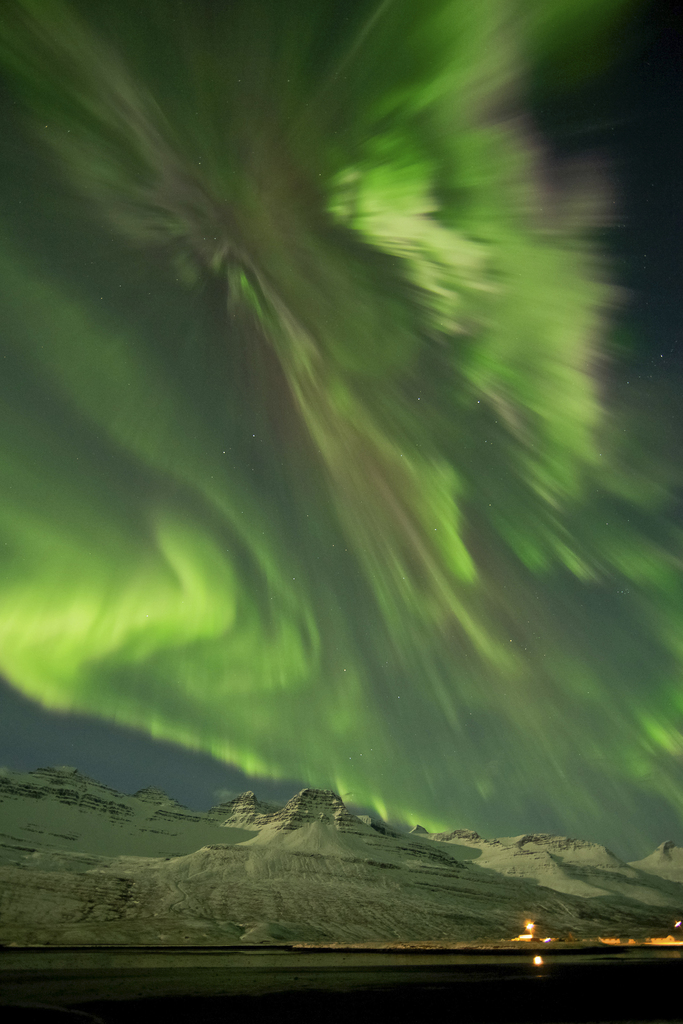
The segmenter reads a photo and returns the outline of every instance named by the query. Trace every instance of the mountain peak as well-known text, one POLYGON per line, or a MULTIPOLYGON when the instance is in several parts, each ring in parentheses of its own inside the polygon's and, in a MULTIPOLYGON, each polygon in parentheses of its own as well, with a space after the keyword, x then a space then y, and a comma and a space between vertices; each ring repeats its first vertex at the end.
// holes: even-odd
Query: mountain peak
POLYGON ((315 821, 333 825, 341 831, 355 831, 363 827, 363 823, 348 811, 340 797, 332 791, 306 788, 293 796, 283 808, 270 816, 267 823, 274 830, 290 831, 315 821))
POLYGON ((139 790, 134 795, 136 798, 147 802, 152 802, 156 803, 161 802, 176 802, 165 793, 165 791, 155 786, 150 786, 139 790))
POLYGON ((304 788, 292 797, 285 806, 285 810, 288 807, 304 807, 311 808, 320 805, 327 807, 345 807, 340 797, 331 790, 323 790, 311 788, 304 788))
POLYGON ((280 806, 264 801, 259 801, 252 790, 248 790, 229 801, 220 804, 212 808, 209 812, 209 816, 213 819, 219 819, 224 826, 248 828, 261 827, 268 821, 270 816, 280 810, 280 806))

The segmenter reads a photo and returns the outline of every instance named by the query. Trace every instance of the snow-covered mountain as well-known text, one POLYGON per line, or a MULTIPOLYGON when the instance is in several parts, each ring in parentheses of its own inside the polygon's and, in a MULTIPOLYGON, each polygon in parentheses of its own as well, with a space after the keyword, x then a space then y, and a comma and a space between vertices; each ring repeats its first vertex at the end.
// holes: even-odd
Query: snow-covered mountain
POLYGON ((251 791, 204 813, 189 811, 156 788, 125 796, 68 768, 51 768, 25 774, 7 772, 0 776, 0 943, 131 943, 386 942, 397 941, 484 942, 512 938, 523 930, 525 919, 534 919, 539 937, 645 936, 670 932, 683 907, 683 851, 667 842, 639 864, 625 864, 600 845, 546 834, 487 840, 466 829, 431 835, 418 826, 407 835, 366 816, 354 816, 334 792, 305 789, 283 807, 259 802, 251 791))
POLYGON ((672 841, 665 841, 654 852, 647 857, 639 861, 633 862, 631 866, 645 872, 667 879, 683 883, 683 848, 676 846, 672 841))
MULTIPOLYGON (((611 893, 624 895, 642 902, 657 905, 668 905, 670 894, 652 886, 651 880, 643 879, 642 871, 683 883, 683 859, 680 863, 678 876, 658 869, 650 857, 634 866, 624 863, 602 845, 580 840, 546 834, 522 835, 517 837, 488 840, 469 830, 456 830, 449 833, 431 834, 427 838, 446 843, 456 851, 456 856, 474 856, 478 867, 488 868, 506 876, 515 876, 536 881, 540 885, 560 892, 582 897, 604 896, 611 893)), ((673 847, 671 843, 662 845, 673 847)))
POLYGON ((251 838, 242 826, 222 828, 235 801, 214 808, 207 813, 190 811, 155 787, 144 789, 131 796, 124 795, 81 774, 73 767, 54 767, 27 773, 3 772, 0 776, 0 863, 42 866, 52 862, 59 863, 64 853, 113 857, 123 854, 153 857, 183 855, 211 842, 231 843, 251 838))

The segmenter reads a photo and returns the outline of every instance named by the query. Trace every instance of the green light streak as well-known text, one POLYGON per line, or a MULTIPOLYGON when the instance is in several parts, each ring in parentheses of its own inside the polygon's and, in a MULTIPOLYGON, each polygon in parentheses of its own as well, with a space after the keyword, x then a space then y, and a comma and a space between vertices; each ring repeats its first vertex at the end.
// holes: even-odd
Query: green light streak
POLYGON ((0 264, 0 297, 8 330, 2 468, 7 485, 0 514, 5 561, 0 592, 1 667, 13 685, 47 707, 101 716, 272 777, 298 777, 436 830, 464 823, 483 828, 494 804, 513 820, 539 801, 561 807, 566 823, 625 813, 633 782, 670 798, 677 765, 652 774, 662 755, 680 758, 679 736, 661 695, 679 691, 683 654, 678 636, 680 534, 666 523, 674 481, 668 470, 634 469, 618 412, 607 412, 601 397, 605 323, 613 295, 589 233, 600 217, 600 189, 569 174, 562 190, 546 179, 544 149, 526 109, 528 81, 546 82, 551 54, 566 89, 580 76, 568 41, 581 23, 596 64, 606 24, 630 6, 441 1, 361 6, 332 32, 327 4, 230 4, 216 13, 180 4, 173 22, 161 3, 99 14, 54 0, 16 0, 0 22, 0 61, 29 118, 28 160, 52 161, 48 178, 71 212, 52 211, 61 231, 125 253, 133 268, 120 289, 96 269, 90 284, 22 235, 21 220, 6 213, 0 264), (631 700, 642 678, 652 693, 631 700))

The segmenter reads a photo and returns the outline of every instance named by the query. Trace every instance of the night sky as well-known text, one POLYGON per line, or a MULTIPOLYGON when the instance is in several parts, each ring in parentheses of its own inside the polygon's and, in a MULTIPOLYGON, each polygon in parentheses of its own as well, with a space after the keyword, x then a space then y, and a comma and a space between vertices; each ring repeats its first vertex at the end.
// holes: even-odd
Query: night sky
POLYGON ((469 826, 488 836, 545 831, 594 839, 632 860, 669 838, 683 844, 683 689, 681 236, 682 22, 673 4, 626 0, 119 0, 115 3, 6 0, 0 15, 0 419, 0 763, 13 770, 67 763, 125 792, 155 784, 196 809, 251 787, 261 798, 287 798, 305 785, 334 789, 352 806, 434 830, 469 826))

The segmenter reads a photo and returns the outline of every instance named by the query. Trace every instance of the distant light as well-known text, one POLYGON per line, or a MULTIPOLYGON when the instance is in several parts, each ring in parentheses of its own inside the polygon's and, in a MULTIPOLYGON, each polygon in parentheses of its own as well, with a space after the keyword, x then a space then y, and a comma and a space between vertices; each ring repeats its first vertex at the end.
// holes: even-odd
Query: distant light
POLYGON ((533 959, 533 963, 538 966, 543 964, 543 961, 542 957, 537 955, 533 959))

